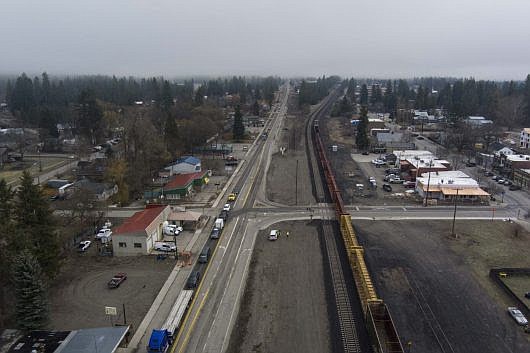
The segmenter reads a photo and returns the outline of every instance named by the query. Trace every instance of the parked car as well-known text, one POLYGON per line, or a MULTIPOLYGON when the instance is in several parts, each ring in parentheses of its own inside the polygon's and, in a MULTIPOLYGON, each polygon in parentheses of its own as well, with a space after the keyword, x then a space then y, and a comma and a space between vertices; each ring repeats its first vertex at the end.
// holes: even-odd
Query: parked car
POLYGON ((530 299, 530 292, 526 292, 525 294, 525 298, 526 298, 530 299))
POLYGON ((492 180, 496 181, 496 180, 500 178, 501 177, 499 177, 495 175, 493 175, 492 178, 492 180))
POLYGON ((268 237, 268 240, 277 240, 279 235, 280 235, 280 230, 271 230, 271 231, 268 237))
POLYGON ((161 243, 155 243, 154 248, 155 250, 160 251, 169 252, 173 252, 177 250, 177 248, 175 244, 171 243, 159 242, 161 243))
POLYGON ((99 231, 95 236, 95 238, 100 240, 104 238, 109 238, 112 234, 112 233, 111 229, 107 228, 103 228, 99 230, 99 231))
POLYGON ((364 151, 363 150, 362 155, 369 155, 369 152, 368 151, 364 151))
POLYGON ((386 164, 385 161, 384 161, 380 159, 375 159, 371 161, 371 163, 377 166, 381 166, 386 164))
POLYGON ((229 212, 231 207, 230 204, 225 204, 223 207, 223 211, 225 211, 229 212))
POLYGON ((113 277, 107 284, 108 288, 112 289, 117 288, 121 285, 122 281, 123 283, 127 278, 127 274, 125 273, 118 273, 113 276, 113 277))
POLYGON ((505 180, 501 178, 496 180, 498 184, 504 184, 505 180))
POLYGON ((384 191, 388 192, 392 192, 392 188, 391 185, 387 184, 383 184, 382 188, 383 188, 384 191))
POLYGON ((383 179, 385 181, 389 181, 391 179, 398 178, 400 177, 396 174, 390 174, 386 175, 383 179))
POLYGON ((493 173, 489 171, 485 171, 484 174, 486 176, 493 176, 493 173))
POLYGON ((90 247, 91 243, 91 241, 89 240, 84 240, 86 241, 82 241, 79 243, 77 251, 80 252, 84 252, 90 247))
POLYGON ((183 227, 172 224, 169 224, 165 226, 163 230, 164 230, 164 234, 169 235, 178 235, 183 231, 183 227))
POLYGON ((420 140, 424 140, 424 137, 422 136, 417 136, 416 139, 420 140))
POLYGON ((505 180, 503 184, 506 186, 508 186, 512 185, 512 182, 509 180, 505 180))
POLYGON ((528 321, 524 316, 520 310, 515 307, 508 307, 508 312, 517 323, 519 325, 524 326, 528 324, 528 321))
POLYGON ((409 188, 412 189, 416 187, 416 183, 412 181, 405 181, 403 184, 403 185, 405 188, 409 188))
POLYGON ((398 177, 394 178, 389 178, 388 182, 390 183, 397 184, 404 183, 405 181, 405 180, 398 177))
POLYGON ((513 191, 520 190, 521 188, 520 186, 513 184, 514 185, 510 185, 509 190, 513 191))
POLYGON ((385 168, 385 172, 388 176, 388 174, 400 174, 401 170, 398 168, 387 168, 386 170, 385 168))
POLYGON ((186 288, 189 289, 193 289, 197 287, 200 281, 200 277, 201 275, 200 271, 195 271, 191 273, 186 283, 186 288))
POLYGON ((213 228, 211 232, 210 237, 212 239, 218 239, 220 236, 220 230, 217 228, 213 228))

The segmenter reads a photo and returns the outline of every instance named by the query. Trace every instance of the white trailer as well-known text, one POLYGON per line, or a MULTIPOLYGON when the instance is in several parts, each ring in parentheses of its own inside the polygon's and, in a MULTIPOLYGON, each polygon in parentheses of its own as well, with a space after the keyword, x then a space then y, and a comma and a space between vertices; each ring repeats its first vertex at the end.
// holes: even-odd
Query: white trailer
POLYGON ((163 330, 167 330, 170 336, 172 338, 178 330, 180 326, 183 317, 188 307, 193 296, 193 290, 182 290, 174 304, 170 313, 161 329, 163 330))

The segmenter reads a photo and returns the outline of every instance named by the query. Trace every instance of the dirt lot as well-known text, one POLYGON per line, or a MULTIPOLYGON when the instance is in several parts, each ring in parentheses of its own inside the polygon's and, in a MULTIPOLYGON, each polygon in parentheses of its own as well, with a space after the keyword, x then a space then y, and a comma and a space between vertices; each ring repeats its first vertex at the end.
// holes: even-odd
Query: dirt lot
POLYGON ((267 198, 272 201, 288 205, 296 205, 296 195, 294 191, 296 188, 296 169, 298 160, 298 205, 308 205, 316 203, 312 194, 310 174, 306 150, 304 121, 305 123, 305 118, 296 107, 296 100, 292 95, 289 99, 289 114, 285 120, 282 133, 278 145, 288 149, 283 157, 280 153, 273 154, 269 170, 267 177, 267 198))
POLYGON ((506 313, 506 307, 514 303, 487 277, 491 267, 530 267, 528 252, 530 245, 530 235, 520 229, 516 235, 516 224, 501 222, 477 221, 458 221, 458 240, 447 237, 447 222, 437 221, 416 221, 382 222, 356 221, 355 226, 361 242, 365 247, 368 265, 380 296, 388 304, 403 342, 412 342, 412 351, 423 352, 441 352, 437 340, 442 341, 445 347, 449 344, 454 352, 470 353, 477 352, 530 352, 530 340, 506 313))
POLYGON ((309 224, 301 222, 286 222, 275 225, 275 229, 280 229, 283 233, 290 231, 289 237, 281 236, 276 242, 267 241, 268 231, 263 231, 258 234, 251 264, 246 288, 238 318, 229 345, 228 352, 309 352, 320 353, 336 351, 332 347, 333 336, 330 331, 327 306, 330 301, 326 299, 322 254, 316 222, 309 224))
POLYGON ((60 274, 50 291, 51 305, 51 319, 50 328, 56 330, 63 330, 107 326, 111 324, 110 320, 105 314, 105 306, 117 306, 118 316, 113 318, 113 322, 123 323, 123 314, 122 305, 125 305, 127 323, 132 325, 132 331, 136 329, 151 305, 174 265, 172 260, 157 261, 154 256, 132 257, 101 257, 96 255, 96 248, 92 246, 86 254, 73 253, 64 265, 60 274), (109 290, 106 285, 116 272, 127 272, 128 279, 117 289, 109 290))

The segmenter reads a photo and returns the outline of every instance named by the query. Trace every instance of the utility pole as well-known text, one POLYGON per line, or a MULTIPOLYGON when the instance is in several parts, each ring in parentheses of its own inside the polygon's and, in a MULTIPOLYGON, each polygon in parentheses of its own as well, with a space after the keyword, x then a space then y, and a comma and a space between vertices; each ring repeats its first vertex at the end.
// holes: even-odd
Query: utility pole
POLYGON ((456 192, 456 194, 454 204, 454 212, 452 226, 452 233, 451 231, 452 236, 456 238, 457 237, 455 233, 455 223, 456 219, 457 205, 458 193, 459 189, 457 187, 456 192))
POLYGON ((298 205, 298 168, 299 162, 297 158, 296 162, 296 166, 295 181, 295 205, 298 205))

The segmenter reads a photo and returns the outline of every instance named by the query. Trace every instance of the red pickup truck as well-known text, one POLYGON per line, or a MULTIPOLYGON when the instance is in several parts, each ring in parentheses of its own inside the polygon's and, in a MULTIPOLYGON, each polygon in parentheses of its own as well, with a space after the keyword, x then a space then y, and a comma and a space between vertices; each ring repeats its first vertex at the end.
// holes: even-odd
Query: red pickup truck
POLYGON ((114 275, 112 279, 107 284, 109 289, 117 288, 119 287, 121 283, 127 279, 127 274, 125 273, 116 273, 118 274, 114 275))

